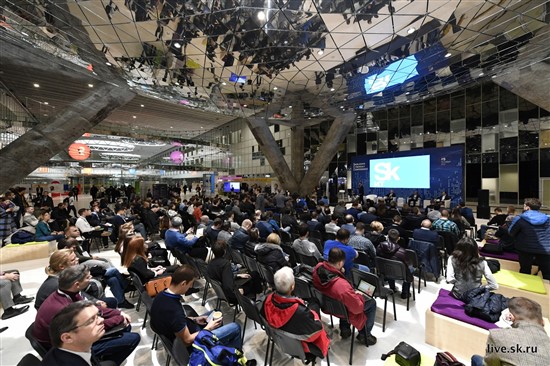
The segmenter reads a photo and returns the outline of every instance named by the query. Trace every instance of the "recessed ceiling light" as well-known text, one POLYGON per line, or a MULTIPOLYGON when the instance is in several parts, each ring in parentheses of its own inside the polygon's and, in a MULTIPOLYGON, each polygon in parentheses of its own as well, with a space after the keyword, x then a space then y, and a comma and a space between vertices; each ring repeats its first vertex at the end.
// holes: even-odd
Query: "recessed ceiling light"
POLYGON ((32 85, 36 88, 39 88, 41 86, 37 83, 35 83, 32 85))
POLYGON ((94 86, 94 85, 90 83, 91 84, 88 84, 89 89, 90 88, 93 88, 94 86))
POLYGON ((291 104, 288 108, 292 109, 292 105, 291 104))
POLYGON ((482 71, 480 74, 479 72, 479 75, 480 77, 485 75, 484 74, 482 71))
POLYGON ((331 93, 332 92, 336 90, 333 88, 330 89, 331 93))
POLYGON ((277 90, 278 89, 275 85, 275 87, 273 87, 273 90, 277 90))
POLYGON ((257 16, 259 20, 263 20, 262 21, 266 19, 266 15, 264 11, 259 11, 261 12, 258 12, 257 16))
POLYGON ((445 54, 446 59, 447 58, 452 56, 453 55, 449 52, 445 54))
POLYGON ((135 119, 138 117, 134 115, 132 117, 135 119))
POLYGON ((226 82, 222 82, 222 86, 223 84, 224 86, 228 84, 226 82))
POLYGON ((22 35, 28 37, 28 34, 24 32, 21 32, 22 35))
POLYGON ((407 32, 409 34, 411 34, 415 32, 416 30, 416 28, 412 27, 410 27, 407 32))
POLYGON ((173 129, 175 127, 171 126, 170 125, 170 129, 173 129))
POLYGON ((288 40, 284 40, 284 44, 288 44, 288 40))
POLYGON ((201 130, 202 129, 205 127, 201 126, 201 130))
POLYGON ((320 50, 316 53, 319 55, 323 55, 324 54, 324 50, 320 49, 322 50, 320 50))
POLYGON ((145 106, 142 104, 139 106, 143 108, 145 106))
POLYGON ((47 102, 43 102, 44 105, 48 105, 50 103, 47 102))
POLYGON ((109 62, 106 62, 107 67, 108 66, 112 66, 113 65, 109 62))
POLYGON ((174 45, 175 47, 179 49, 180 47, 181 49, 181 44, 179 42, 175 42, 174 45))

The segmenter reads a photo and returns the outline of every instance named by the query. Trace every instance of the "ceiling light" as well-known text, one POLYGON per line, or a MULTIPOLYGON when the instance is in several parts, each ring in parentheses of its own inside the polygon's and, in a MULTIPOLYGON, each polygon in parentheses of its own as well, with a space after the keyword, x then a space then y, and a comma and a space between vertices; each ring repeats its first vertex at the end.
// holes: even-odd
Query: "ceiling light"
POLYGON ((89 89, 90 88, 93 88, 95 86, 92 84, 88 84, 89 89))
POLYGON ((202 129, 205 127, 201 126, 201 130, 202 129))
POLYGON ((24 36, 27 36, 28 38, 28 34, 24 32, 22 32, 20 33, 24 36))
POLYGON ((36 88, 39 88, 41 86, 37 83, 35 83, 32 85, 36 88))
POLYGON ((277 90, 278 89, 275 85, 275 87, 273 87, 273 90, 277 90))
POLYGON ((134 115, 132 117, 135 119, 138 117, 134 115))
POLYGON ((409 34, 411 34, 415 32, 416 30, 416 28, 412 27, 410 27, 407 32, 409 34))
POLYGON ((484 74, 482 71, 480 74, 479 72, 479 75, 480 77, 485 75, 484 74))
POLYGON ((288 108, 292 109, 292 105, 291 104, 288 108))
POLYGON ((288 44, 288 40, 284 40, 284 44, 288 44))
POLYGON ((320 49, 322 50, 320 50, 316 53, 319 55, 323 55, 324 51, 325 50, 320 49))
POLYGON ((50 103, 47 102, 43 102, 44 105, 48 105, 50 103))
POLYGON ((108 66, 112 66, 113 65, 109 62, 106 62, 107 67, 108 66))
POLYGON ((175 127, 171 126, 170 125, 170 129, 173 129, 175 127))
POLYGON ((143 108, 145 106, 142 104, 139 106, 143 108))
POLYGON ((263 20, 262 21, 266 19, 266 15, 264 11, 259 11, 261 12, 258 12, 257 16, 259 20, 263 20))
POLYGON ((336 90, 333 88, 330 89, 331 93, 332 92, 336 90))
POLYGON ((228 84, 226 82, 222 82, 222 86, 223 84, 224 86, 228 84))
POLYGON ((175 42, 174 45, 174 47, 179 48, 177 49, 181 48, 181 44, 179 42, 175 42))
POLYGON ((446 59, 447 58, 452 56, 453 55, 449 52, 445 54, 446 59))

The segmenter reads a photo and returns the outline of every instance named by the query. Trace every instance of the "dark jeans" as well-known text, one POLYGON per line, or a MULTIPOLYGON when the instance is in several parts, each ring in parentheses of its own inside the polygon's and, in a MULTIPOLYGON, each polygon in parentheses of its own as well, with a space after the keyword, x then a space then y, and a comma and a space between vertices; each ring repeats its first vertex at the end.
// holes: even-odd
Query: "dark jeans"
POLYGON ((111 338, 108 336, 99 340, 92 345, 92 354, 102 360, 109 360, 114 362, 118 365, 122 364, 124 361, 133 351, 138 345, 140 341, 140 334, 130 332, 132 326, 128 326, 122 333, 122 335, 111 338))
POLYGON ((112 267, 107 269, 104 276, 107 284, 110 288, 113 295, 117 300, 118 304, 123 303, 125 299, 124 294, 124 289, 128 286, 128 282, 120 273, 117 268, 112 267))
POLYGON ((483 366, 483 357, 479 355, 473 355, 471 358, 471 366, 483 366))
POLYGON ((542 273, 544 279, 550 280, 550 255, 529 253, 518 251, 519 257, 520 269, 520 273, 531 274, 533 264, 538 265, 539 269, 542 273))
POLYGON ((65 237, 64 236, 63 234, 59 234, 57 235, 50 235, 38 237, 35 238, 36 243, 37 242, 58 240, 65 237))
MULTIPOLYGON (((366 315, 367 319, 364 329, 358 330, 366 335, 371 334, 372 328, 373 328, 376 314, 376 301, 373 299, 369 299, 365 298, 364 309, 364 314, 366 315)), ((340 331, 345 330, 350 330, 350 324, 346 321, 344 319, 340 319, 339 328, 340 326, 340 331)))

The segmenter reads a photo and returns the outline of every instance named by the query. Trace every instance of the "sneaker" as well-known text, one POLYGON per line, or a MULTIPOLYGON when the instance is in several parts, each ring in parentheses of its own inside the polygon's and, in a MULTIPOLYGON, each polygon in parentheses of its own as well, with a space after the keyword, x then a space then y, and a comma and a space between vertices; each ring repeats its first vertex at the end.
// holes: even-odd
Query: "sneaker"
POLYGON ((128 309, 132 309, 134 308, 134 304, 130 303, 129 301, 125 299, 123 303, 119 304, 118 303, 118 308, 128 309))
POLYGON ((400 296, 402 300, 403 299, 406 299, 411 297, 411 294, 408 292, 402 292, 400 296))
POLYGON ((357 341, 368 346, 369 346, 373 345, 377 343, 377 338, 373 336, 370 334, 365 337, 366 336, 362 333, 358 333, 360 334, 356 337, 357 341))
POLYGON ((21 295, 13 299, 14 303, 14 304, 19 305, 29 303, 33 301, 34 299, 34 297, 28 297, 21 295))
POLYGON ((2 320, 6 320, 24 313, 29 310, 29 305, 25 305, 24 307, 18 308, 11 307, 11 308, 5 310, 1 318, 2 320))
POLYGON ((342 339, 346 339, 350 337, 351 337, 352 333, 351 334, 351 329, 344 329, 340 331, 340 334, 342 339))

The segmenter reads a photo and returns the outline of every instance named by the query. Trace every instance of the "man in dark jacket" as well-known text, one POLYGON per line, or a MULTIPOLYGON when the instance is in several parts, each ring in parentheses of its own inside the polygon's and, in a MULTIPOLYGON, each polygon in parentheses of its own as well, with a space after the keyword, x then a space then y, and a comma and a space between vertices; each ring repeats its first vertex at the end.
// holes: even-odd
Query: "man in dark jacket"
POLYGON ((509 228, 509 232, 511 236, 516 237, 516 249, 519 255, 520 269, 520 273, 531 274, 531 267, 535 261, 543 275, 544 279, 550 280, 550 217, 540 212, 541 203, 539 199, 535 198, 527 198, 524 202, 524 213, 515 217, 509 228))
POLYGON ((269 294, 261 306, 261 313, 271 327, 296 335, 300 339, 307 358, 312 359, 319 357, 324 358, 327 354, 330 342, 317 312, 307 307, 302 299, 292 296, 295 284, 293 270, 288 267, 284 267, 275 273, 274 278, 276 292, 269 294))
MULTIPOLYGON (((376 344, 377 339, 371 333, 374 323, 376 311, 376 303, 374 299, 368 298, 357 292, 353 288, 342 272, 346 258, 346 255, 340 248, 334 247, 329 252, 328 257, 328 261, 321 262, 313 269, 313 286, 325 295, 334 299, 344 304, 347 310, 350 323, 354 325, 359 331, 358 341, 364 344, 371 345, 376 344)), ((343 339, 352 336, 349 323, 340 318, 340 334, 343 339)))
POLYGON ((244 248, 246 243, 250 240, 249 231, 252 227, 252 223, 250 219, 246 219, 242 221, 242 225, 234 234, 229 240, 228 243, 230 247, 241 252, 244 252, 244 248))
POLYGON ((50 337, 53 348, 46 354, 41 365, 52 366, 72 365, 77 366, 96 366, 100 365, 99 361, 91 353, 92 344, 101 339, 105 332, 104 321, 95 305, 89 301, 79 301, 70 304, 60 311, 52 320, 50 327, 50 337))
POLYGON ((439 234, 435 231, 431 230, 432 225, 430 220, 426 219, 422 221, 422 225, 420 229, 415 229, 413 232, 413 239, 421 241, 430 242, 437 246, 439 245, 439 234))

